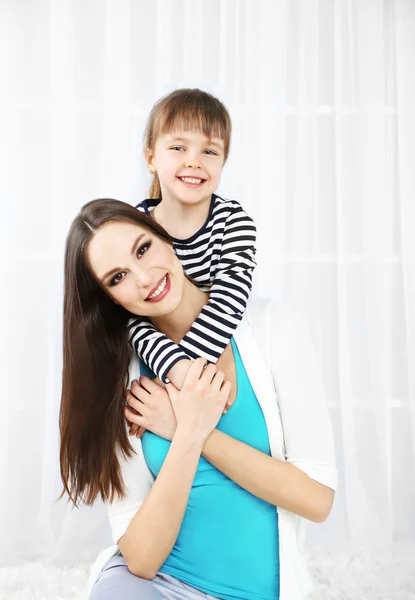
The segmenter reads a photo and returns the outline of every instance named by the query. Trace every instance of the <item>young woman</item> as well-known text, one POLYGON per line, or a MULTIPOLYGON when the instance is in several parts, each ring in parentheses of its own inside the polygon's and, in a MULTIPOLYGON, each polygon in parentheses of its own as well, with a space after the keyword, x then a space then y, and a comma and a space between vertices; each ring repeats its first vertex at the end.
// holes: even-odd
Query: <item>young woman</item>
POLYGON ((74 221, 67 238, 65 268, 64 361, 61 412, 61 470, 64 487, 73 502, 92 503, 98 495, 109 503, 109 515, 115 546, 100 554, 91 576, 91 600, 181 598, 211 598, 251 600, 296 600, 305 597, 312 588, 299 548, 304 518, 321 523, 330 513, 336 481, 330 421, 312 344, 303 320, 281 303, 250 298, 244 318, 216 365, 206 365, 203 359, 194 360, 181 390, 158 384, 142 374, 143 366, 129 350, 127 324, 132 315, 145 316, 172 341, 178 342, 206 303, 208 297, 186 277, 166 232, 152 219, 128 205, 114 200, 97 200, 86 204, 74 221), (128 442, 126 419, 146 429, 142 439, 134 437, 128 442), (229 397, 233 407, 221 414, 229 397))

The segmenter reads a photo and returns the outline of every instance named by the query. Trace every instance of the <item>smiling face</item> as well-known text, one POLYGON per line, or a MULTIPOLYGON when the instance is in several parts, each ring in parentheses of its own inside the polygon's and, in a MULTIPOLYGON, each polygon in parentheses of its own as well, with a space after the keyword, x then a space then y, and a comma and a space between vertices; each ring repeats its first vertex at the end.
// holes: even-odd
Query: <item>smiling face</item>
POLYGON ((178 307, 182 299, 185 278, 182 267, 170 245, 145 228, 131 223, 115 221, 110 221, 98 229, 89 242, 87 249, 87 260, 94 275, 111 298, 131 313, 142 316, 160 316, 169 314, 178 307))
POLYGON ((194 205, 210 199, 212 194, 218 187, 225 158, 224 151, 224 141, 216 137, 210 139, 203 133, 196 131, 177 131, 173 133, 163 134, 157 138, 154 149, 147 154, 147 161, 149 168, 156 171, 160 182, 163 199, 178 201, 185 204, 194 205))

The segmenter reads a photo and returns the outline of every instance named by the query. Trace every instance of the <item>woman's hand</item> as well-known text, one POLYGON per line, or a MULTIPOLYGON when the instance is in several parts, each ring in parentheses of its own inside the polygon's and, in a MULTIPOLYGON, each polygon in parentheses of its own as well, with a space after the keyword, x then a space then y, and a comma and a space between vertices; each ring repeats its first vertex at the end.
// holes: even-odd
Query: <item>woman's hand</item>
POLYGON ((216 372, 216 367, 212 364, 206 365, 205 359, 199 358, 192 363, 184 382, 181 390, 177 390, 172 384, 168 384, 166 387, 177 422, 177 430, 204 441, 217 425, 229 396, 231 385, 230 381, 224 382, 224 373, 220 371, 216 372))
POLYGON ((149 430, 170 442, 176 429, 176 418, 168 395, 161 383, 159 384, 145 376, 141 376, 139 384, 136 379, 132 382, 131 391, 127 390, 126 397, 128 405, 124 410, 127 420, 131 423, 130 434, 141 437, 145 430, 149 430))

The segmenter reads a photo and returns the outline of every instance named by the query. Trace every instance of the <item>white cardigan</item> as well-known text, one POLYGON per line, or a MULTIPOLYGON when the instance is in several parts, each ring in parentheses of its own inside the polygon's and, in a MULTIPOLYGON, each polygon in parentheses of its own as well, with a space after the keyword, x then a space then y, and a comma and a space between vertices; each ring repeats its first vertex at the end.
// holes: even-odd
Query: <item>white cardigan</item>
MULTIPOLYGON (((241 357, 266 421, 272 457, 292 463, 313 479, 332 489, 336 487, 337 480, 331 424, 321 378, 313 346, 305 320, 286 304, 273 300, 267 300, 251 297, 244 317, 234 335, 241 357)), ((305 562, 301 555, 301 548, 304 539, 306 520, 293 513, 277 507, 279 521, 280 587, 280 600, 301 600, 306 597, 313 587, 305 562)), ((133 436, 131 442, 137 454, 129 459, 120 458, 123 478, 128 497, 109 506, 109 517, 114 545, 122 537, 150 489, 154 480, 142 454, 141 441, 133 436)), ((93 585, 105 563, 119 548, 115 545, 101 552, 91 570, 89 590, 93 585)), ((139 361, 134 355, 130 368, 130 380, 139 377, 139 361)))

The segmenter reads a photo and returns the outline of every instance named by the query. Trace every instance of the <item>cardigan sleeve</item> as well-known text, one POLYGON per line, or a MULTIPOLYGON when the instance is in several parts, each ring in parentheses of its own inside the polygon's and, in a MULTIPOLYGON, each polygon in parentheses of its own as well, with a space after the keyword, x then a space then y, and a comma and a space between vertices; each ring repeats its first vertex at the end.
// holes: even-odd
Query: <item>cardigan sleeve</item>
POLYGON ((270 313, 270 333, 269 346, 272 374, 278 401, 284 437, 285 451, 285 460, 299 468, 311 478, 334 490, 337 484, 334 444, 330 416, 320 370, 307 323, 304 318, 287 306, 282 312, 277 303, 272 303, 270 313))
MULTIPOLYGON (((130 457, 126 457, 118 452, 118 458, 120 465, 122 478, 126 492, 126 496, 124 499, 116 498, 112 503, 108 505, 108 512, 113 541, 116 545, 119 539, 124 535, 131 521, 143 503, 152 486, 154 480, 146 464, 142 455, 142 447, 141 440, 133 436, 129 439, 135 453, 130 457)), ((137 356, 133 355, 130 365, 129 375, 130 385, 132 380, 139 377, 139 362, 137 356)))

